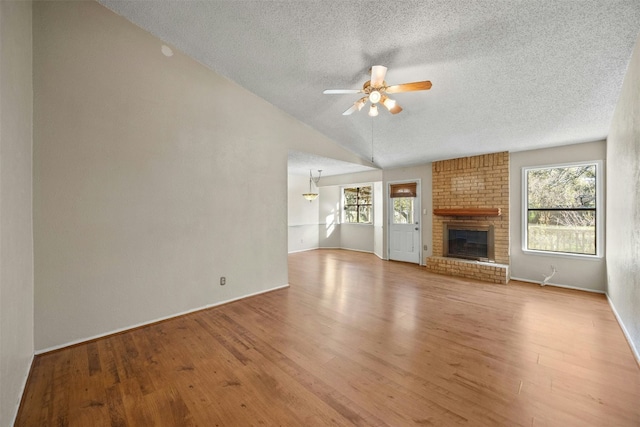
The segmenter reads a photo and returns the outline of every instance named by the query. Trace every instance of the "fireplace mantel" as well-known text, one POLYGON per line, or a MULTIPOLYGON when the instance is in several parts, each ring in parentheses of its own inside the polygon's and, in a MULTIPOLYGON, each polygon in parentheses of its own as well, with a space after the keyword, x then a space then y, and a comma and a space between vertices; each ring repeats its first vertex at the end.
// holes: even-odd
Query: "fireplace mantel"
POLYGON ((501 208, 441 208, 439 209, 434 209, 432 214, 439 216, 501 216, 501 208))

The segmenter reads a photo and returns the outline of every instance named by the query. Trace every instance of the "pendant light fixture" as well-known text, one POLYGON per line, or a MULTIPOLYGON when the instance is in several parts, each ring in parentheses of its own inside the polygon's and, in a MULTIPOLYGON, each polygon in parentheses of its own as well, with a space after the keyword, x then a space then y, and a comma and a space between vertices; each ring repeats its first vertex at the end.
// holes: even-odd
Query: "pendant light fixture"
POLYGON ((304 198, 310 202, 311 202, 317 198, 319 194, 317 193, 312 192, 312 182, 316 184, 316 187, 320 179, 321 174, 322 170, 318 170, 318 177, 316 178, 313 177, 311 170, 310 169, 309 186, 309 191, 308 193, 304 193, 302 194, 304 198))

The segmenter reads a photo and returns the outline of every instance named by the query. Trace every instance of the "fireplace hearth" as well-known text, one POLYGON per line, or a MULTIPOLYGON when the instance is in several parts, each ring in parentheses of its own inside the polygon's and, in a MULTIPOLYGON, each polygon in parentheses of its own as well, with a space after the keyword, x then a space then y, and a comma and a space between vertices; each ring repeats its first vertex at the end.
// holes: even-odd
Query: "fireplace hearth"
POLYGON ((443 223, 443 256, 448 257, 474 260, 485 261, 495 261, 494 250, 494 231, 492 225, 465 224, 453 223, 443 223))

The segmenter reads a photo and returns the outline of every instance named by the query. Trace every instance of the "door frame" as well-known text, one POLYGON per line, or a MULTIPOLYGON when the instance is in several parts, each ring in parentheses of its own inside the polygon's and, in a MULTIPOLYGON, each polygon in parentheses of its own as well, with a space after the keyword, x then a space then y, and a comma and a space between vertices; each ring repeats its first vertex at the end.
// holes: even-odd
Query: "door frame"
POLYGON ((414 222, 417 217, 418 223, 418 254, 419 258, 417 264, 421 266, 424 265, 423 256, 423 232, 422 221, 423 223, 422 206, 421 179, 417 178, 415 179, 406 179, 390 181, 387 181, 385 186, 386 212, 387 219, 386 224, 387 228, 386 235, 387 244, 386 251, 386 256, 388 260, 391 260, 391 229, 393 214, 393 204, 390 195, 390 186, 393 184, 412 183, 416 183, 416 193, 417 209, 414 202, 414 222))

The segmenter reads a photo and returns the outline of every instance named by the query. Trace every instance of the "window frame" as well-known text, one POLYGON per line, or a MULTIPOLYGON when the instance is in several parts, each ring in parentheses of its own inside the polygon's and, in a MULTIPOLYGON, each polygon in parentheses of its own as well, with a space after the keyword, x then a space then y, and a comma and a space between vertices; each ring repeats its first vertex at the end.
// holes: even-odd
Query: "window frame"
MULTIPOLYGON (((342 224, 361 225, 374 225, 374 187, 372 183, 362 183, 360 184, 356 184, 346 185, 341 187, 342 215, 342 224), (354 188, 358 189, 358 195, 360 188, 369 187, 371 196, 371 204, 346 204, 345 190, 354 188), (347 220, 347 206, 370 206, 370 222, 351 222, 347 220)), ((358 209, 356 209, 358 219, 360 214, 358 209)), ((358 201, 360 196, 357 196, 358 201)))
POLYGON ((604 221, 605 215, 603 202, 604 178, 604 169, 602 160, 571 162, 538 166, 526 166, 522 167, 521 183, 522 185, 522 194, 521 198, 522 208, 521 222, 522 240, 521 244, 522 250, 525 254, 531 254, 548 256, 597 260, 604 257, 604 221), (595 165, 595 173, 596 177, 595 188, 596 192, 595 209, 595 242, 596 254, 584 254, 565 252, 559 252, 528 248, 528 216, 529 212, 528 201, 528 172, 535 170, 588 166, 595 165))

